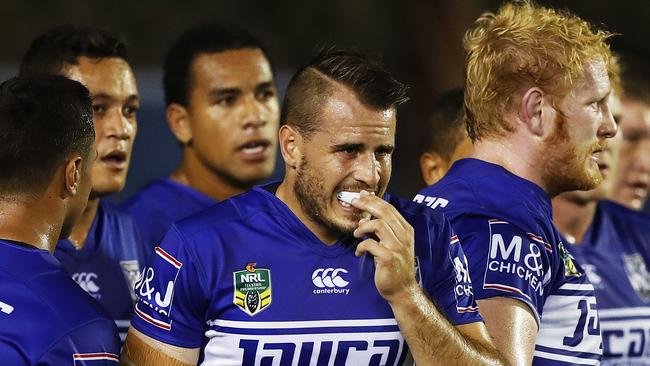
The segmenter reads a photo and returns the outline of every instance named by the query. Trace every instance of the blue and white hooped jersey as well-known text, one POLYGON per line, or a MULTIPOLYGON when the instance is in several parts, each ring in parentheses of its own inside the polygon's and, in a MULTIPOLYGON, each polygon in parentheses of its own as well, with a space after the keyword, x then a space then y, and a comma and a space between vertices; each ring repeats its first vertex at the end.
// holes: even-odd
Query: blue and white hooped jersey
POLYGON ((33 365, 46 366, 117 366, 119 361, 120 342, 114 322, 100 305, 71 280, 56 258, 47 251, 9 240, 0 240, 0 365, 29 366, 33 365))
POLYGON ((177 221, 194 214, 216 203, 213 199, 196 190, 191 187, 180 184, 168 178, 161 178, 153 181, 141 189, 120 206, 133 216, 143 241, 146 245, 146 254, 149 258, 153 253, 154 249, 161 241, 173 222, 177 221))
POLYGON ((75 282, 102 305, 115 321, 119 331, 121 340, 125 339, 136 299, 133 289, 139 274, 146 263, 144 247, 135 224, 130 216, 105 201, 100 201, 98 210, 87 236, 85 245, 81 250, 77 250, 69 240, 60 240, 54 254, 75 282))
POLYGON ((548 195, 538 186, 509 172, 500 166, 475 159, 464 159, 456 162, 441 181, 422 190, 413 200, 424 206, 446 214, 459 237, 468 260, 476 300, 494 297, 509 297, 525 302, 537 318, 539 327, 536 342, 533 365, 599 365, 602 355, 602 344, 594 289, 581 266, 571 257, 552 221, 552 207, 548 195))
POLYGON ((603 341, 603 365, 650 366, 650 217, 609 201, 600 201, 593 222, 579 245, 571 246, 570 251, 583 265, 596 290, 603 341))
MULTIPOLYGON (((296 366, 357 365, 403 365, 409 351, 389 305, 379 294, 374 283, 374 262, 371 256, 355 257, 355 238, 346 238, 331 246, 324 245, 271 191, 258 187, 248 192, 225 201, 198 214, 174 224, 151 260, 135 288, 139 298, 132 324, 137 330, 164 343, 187 348, 202 348, 202 365, 292 365, 296 366)), ((454 325, 481 321, 472 294, 471 282, 462 250, 446 219, 409 202, 386 197, 414 227, 416 243, 416 275, 422 286, 454 325)))

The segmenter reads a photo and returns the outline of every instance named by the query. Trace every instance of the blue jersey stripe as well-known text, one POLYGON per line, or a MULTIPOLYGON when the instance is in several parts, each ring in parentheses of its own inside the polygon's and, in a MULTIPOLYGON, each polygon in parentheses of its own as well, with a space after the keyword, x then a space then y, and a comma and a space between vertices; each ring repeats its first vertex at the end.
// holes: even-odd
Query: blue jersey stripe
POLYGON ((602 358, 602 355, 598 354, 591 353, 585 352, 578 352, 561 349, 537 345, 535 347, 536 350, 544 352, 557 354, 566 356, 570 356, 579 358, 588 359, 593 359, 598 360, 602 358))

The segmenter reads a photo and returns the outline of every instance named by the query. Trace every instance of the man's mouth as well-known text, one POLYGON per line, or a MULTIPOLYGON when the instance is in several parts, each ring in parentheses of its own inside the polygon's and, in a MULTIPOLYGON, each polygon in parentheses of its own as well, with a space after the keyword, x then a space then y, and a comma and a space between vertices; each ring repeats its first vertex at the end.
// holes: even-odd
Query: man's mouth
POLYGON ((648 193, 648 182, 641 181, 637 181, 628 184, 630 187, 636 199, 645 199, 648 193))
POLYGON ((271 145, 270 141, 266 139, 258 139, 256 140, 252 140, 244 144, 240 145, 237 149, 243 156, 245 160, 258 160, 266 158, 267 151, 271 145))
POLYGON ((105 164, 112 168, 117 169, 123 169, 126 167, 127 157, 127 153, 123 151, 115 150, 101 157, 101 161, 105 164))

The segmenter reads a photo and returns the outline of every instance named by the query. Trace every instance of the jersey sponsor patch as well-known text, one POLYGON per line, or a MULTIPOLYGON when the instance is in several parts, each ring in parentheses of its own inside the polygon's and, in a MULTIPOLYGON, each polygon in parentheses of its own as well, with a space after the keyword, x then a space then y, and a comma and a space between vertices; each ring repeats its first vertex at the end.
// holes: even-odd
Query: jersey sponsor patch
POLYGON ((445 199, 440 197, 436 197, 426 196, 421 194, 417 194, 412 201, 421 204, 423 204, 432 209, 435 209, 439 207, 442 208, 446 207, 449 203, 449 201, 445 199))
POLYGON ((270 305, 272 300, 271 277, 271 273, 269 269, 263 268, 256 268, 256 262, 251 262, 246 265, 244 270, 233 272, 233 280, 234 290, 233 303, 248 315, 253 316, 265 309, 270 305))
POLYGON ((312 272, 312 282, 316 288, 312 292, 317 295, 324 294, 341 294, 348 295, 350 291, 348 287, 349 283, 345 278, 348 272, 345 268, 318 268, 312 272))
POLYGON ((156 246, 155 251, 156 256, 154 261, 160 264, 155 271, 153 267, 146 267, 135 284, 134 289, 139 301, 135 308, 135 313, 141 318, 151 324, 162 329, 171 330, 171 321, 170 317, 175 283, 183 263, 178 260, 161 248, 156 246), (153 317, 142 311, 138 306, 145 305, 152 309, 157 313, 157 317, 153 317))
POLYGON ((0 312, 9 315, 14 311, 14 307, 11 305, 4 302, 0 301, 0 312))
POLYGON ((577 268, 574 262, 574 258, 565 248, 561 241, 558 245, 559 252, 564 266, 564 271, 565 277, 579 277, 583 275, 577 268))
POLYGON ((93 272, 77 272, 72 274, 72 279, 85 291, 95 299, 100 300, 101 296, 99 283, 99 279, 97 274, 93 272))
POLYGON ((488 221, 490 241, 487 263, 484 276, 483 288, 510 293, 516 296, 525 298, 529 302, 533 302, 533 297, 542 297, 544 293, 544 286, 550 279, 550 271, 545 266, 544 256, 546 252, 550 251, 542 237, 529 233, 525 233, 505 221, 495 219, 488 221))
POLYGON ((394 366, 403 365, 408 352, 408 347, 400 332, 395 319, 364 319, 342 320, 250 322, 219 320, 209 321, 210 329, 205 334, 209 341, 205 347, 205 355, 217 361, 219 365, 381 365, 394 366))
POLYGON ((646 266, 644 259, 640 253, 636 253, 632 254, 623 254, 623 261, 625 265, 625 270, 631 285, 642 300, 646 302, 650 302, 650 274, 646 266))
POLYGON ((450 238, 449 259, 452 262, 455 274, 455 282, 454 293, 456 301, 456 311, 459 313, 478 312, 478 308, 473 299, 473 289, 467 259, 461 249, 458 237, 455 235, 450 238))
POLYGON ((135 285, 139 278, 139 265, 138 260, 126 260, 124 261, 120 261, 120 265, 126 281, 132 300, 136 302, 137 298, 134 291, 135 285))

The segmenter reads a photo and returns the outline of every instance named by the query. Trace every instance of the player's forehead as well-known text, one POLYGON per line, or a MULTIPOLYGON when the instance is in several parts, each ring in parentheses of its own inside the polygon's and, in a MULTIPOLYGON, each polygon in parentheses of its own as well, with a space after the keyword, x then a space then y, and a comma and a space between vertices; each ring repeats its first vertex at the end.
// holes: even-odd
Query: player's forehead
POLYGON ((338 88, 328 93, 322 106, 320 117, 321 122, 319 130, 325 133, 329 136, 330 141, 338 143, 345 142, 354 142, 372 145, 377 144, 394 144, 396 124, 396 111, 394 107, 384 108, 375 108, 363 104, 353 92, 346 88, 338 88))
POLYGON ((193 61, 191 67, 192 84, 194 88, 212 89, 216 88, 223 89, 252 89, 256 88, 261 84, 273 83, 273 75, 270 63, 262 51, 257 48, 246 48, 244 49, 229 50, 213 53, 203 53, 198 55, 193 61))
POLYGON ((80 82, 87 87, 93 97, 97 96, 110 97, 118 99, 126 98, 138 95, 137 85, 134 74, 129 64, 124 60, 117 57, 113 57, 97 59, 82 56, 77 59, 77 64, 73 65, 67 65, 64 69, 66 76, 73 80, 80 82))
POLYGON ((568 96, 569 98, 581 101, 599 100, 608 98, 612 90, 608 72, 605 62, 600 58, 598 58, 593 61, 586 63, 583 68, 583 75, 573 83, 568 96))
POLYGON ((633 129, 631 130, 647 131, 650 135, 650 102, 647 102, 635 99, 624 99, 622 103, 622 110, 623 110, 621 122, 621 127, 627 130, 633 129))

